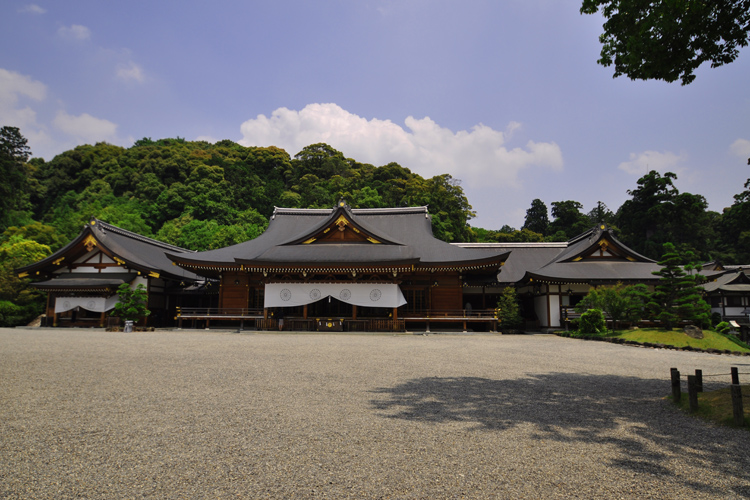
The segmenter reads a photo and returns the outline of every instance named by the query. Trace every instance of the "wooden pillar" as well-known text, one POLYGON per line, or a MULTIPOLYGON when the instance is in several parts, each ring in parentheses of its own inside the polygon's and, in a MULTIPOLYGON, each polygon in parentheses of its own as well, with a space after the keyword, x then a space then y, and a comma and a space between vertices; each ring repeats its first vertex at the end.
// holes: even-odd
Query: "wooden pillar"
POLYGON ((356 304, 352 306, 353 321, 357 319, 357 306, 356 304))
POLYGON ((306 319, 308 318, 308 304, 304 304, 303 309, 303 318, 306 319))
POLYGON ((547 327, 551 329, 551 315, 550 294, 550 288, 548 284, 546 284, 545 286, 546 294, 545 292, 546 298, 547 320, 547 327))
POLYGON ((105 322, 105 317, 106 311, 102 311, 101 315, 100 316, 100 327, 103 327, 105 322))
POLYGON ((394 307, 392 311, 393 311, 392 314, 393 321, 392 330, 395 331, 396 329, 397 322, 398 316, 398 312, 397 308, 394 307))

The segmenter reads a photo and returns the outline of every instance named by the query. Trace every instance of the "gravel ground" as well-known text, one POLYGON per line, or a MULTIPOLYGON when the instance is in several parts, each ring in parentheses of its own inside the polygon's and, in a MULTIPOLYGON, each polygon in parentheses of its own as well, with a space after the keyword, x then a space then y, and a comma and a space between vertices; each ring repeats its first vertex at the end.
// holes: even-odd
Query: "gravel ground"
POLYGON ((676 367, 685 375, 700 367, 705 374, 726 373, 706 380, 728 384, 730 365, 750 373, 749 358, 640 348, 546 336, 438 335, 423 336, 266 334, 193 331, 122 334, 92 330, 0 329, 0 498, 480 498, 750 498, 750 432, 711 426, 678 412, 664 397, 670 393, 669 368, 676 367))

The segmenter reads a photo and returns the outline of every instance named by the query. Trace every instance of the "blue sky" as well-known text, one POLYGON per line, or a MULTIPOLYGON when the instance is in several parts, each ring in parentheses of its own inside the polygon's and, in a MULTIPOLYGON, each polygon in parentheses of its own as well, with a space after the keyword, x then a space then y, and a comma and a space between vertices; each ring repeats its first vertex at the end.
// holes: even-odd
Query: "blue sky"
POLYGON ((716 69, 701 67, 690 86, 612 78, 612 69, 597 65, 602 17, 579 15, 580 2, 567 0, 307 0, 182 2, 4 1, 0 7, 0 124, 20 127, 35 155, 47 159, 76 145, 104 141, 128 147, 138 138, 230 139, 248 146, 280 146, 293 155, 306 145, 325 141, 355 160, 380 166, 395 161, 426 177, 447 172, 460 181, 478 216, 471 224, 495 230, 506 224, 519 228, 532 199, 580 201, 587 212, 600 200, 615 211, 647 170, 677 172, 679 190, 705 195, 712 211, 729 206, 750 174, 750 50, 744 49, 735 63, 716 69))

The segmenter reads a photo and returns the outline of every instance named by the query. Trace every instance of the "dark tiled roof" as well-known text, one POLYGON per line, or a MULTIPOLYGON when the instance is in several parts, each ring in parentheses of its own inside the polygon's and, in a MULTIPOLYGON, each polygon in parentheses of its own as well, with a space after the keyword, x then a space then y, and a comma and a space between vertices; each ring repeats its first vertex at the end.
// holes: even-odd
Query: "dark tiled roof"
POLYGON ((546 243, 512 243, 456 244, 463 247, 475 249, 490 248, 510 250, 511 254, 503 266, 498 278, 499 283, 519 283, 531 278, 538 281, 595 282, 637 281, 644 282, 659 279, 651 273, 661 268, 656 262, 635 252, 617 239, 605 225, 600 224, 566 242, 546 243), (624 256, 620 258, 578 259, 599 247, 600 242, 605 239, 624 256))
POLYGON ((92 219, 74 239, 67 245, 43 260, 16 270, 17 273, 27 272, 30 274, 37 271, 50 273, 60 268, 53 263, 61 258, 67 256, 87 238, 91 235, 96 239, 97 245, 108 253, 125 262, 127 266, 147 274, 152 272, 178 279, 196 280, 201 278, 195 274, 173 265, 171 260, 166 257, 165 252, 181 255, 195 253, 188 250, 143 236, 96 219, 92 219))
POLYGON ((713 280, 703 285, 704 290, 709 293, 721 290, 721 291, 734 292, 750 292, 750 279, 742 268, 738 266, 731 266, 735 268, 720 275, 713 280))
POLYGON ((366 209, 298 209, 276 208, 266 231, 256 239, 225 248, 188 255, 169 254, 175 262, 187 265, 216 265, 235 266, 239 263, 247 265, 264 265, 298 263, 336 264, 343 263, 397 265, 417 262, 425 266, 446 264, 459 265, 492 261, 501 262, 507 252, 490 249, 479 251, 465 249, 436 239, 432 233, 430 217, 426 207, 408 208, 366 209), (348 243, 300 244, 306 237, 326 227, 340 213, 345 213, 349 219, 364 231, 382 242, 378 244, 348 243))

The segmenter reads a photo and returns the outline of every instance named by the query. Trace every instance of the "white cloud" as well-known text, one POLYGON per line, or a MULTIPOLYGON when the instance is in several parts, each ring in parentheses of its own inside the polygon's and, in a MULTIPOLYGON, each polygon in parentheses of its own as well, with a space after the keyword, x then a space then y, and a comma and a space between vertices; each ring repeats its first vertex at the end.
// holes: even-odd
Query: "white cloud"
POLYGON ((24 97, 37 101, 45 100, 47 90, 44 84, 34 80, 28 76, 0 68, 0 123, 21 128, 36 126, 36 112, 28 106, 19 107, 19 100, 24 97))
POLYGON ((745 158, 750 158, 750 140, 742 139, 738 139, 734 141, 730 147, 730 150, 734 155, 745 158))
POLYGON ((91 34, 90 30, 86 27, 81 25, 72 25, 69 27, 63 26, 58 29, 58 34, 63 38, 69 40, 88 40, 91 34))
POLYGON ((35 4, 30 4, 18 10, 18 11, 22 13, 26 13, 38 15, 45 14, 47 11, 43 8, 35 4))
POLYGON ((557 144, 529 141, 524 148, 508 149, 505 145, 507 137, 521 125, 514 122, 510 123, 505 133, 481 124, 474 126, 471 130, 455 132, 440 126, 428 117, 420 119, 407 117, 404 128, 388 120, 367 119, 351 113, 332 103, 308 105, 300 111, 279 108, 268 117, 260 115, 243 123, 241 127, 243 138, 238 142, 247 146, 279 146, 294 155, 307 145, 324 142, 341 151, 348 157, 376 165, 383 165, 394 161, 426 177, 448 173, 472 186, 483 186, 490 182, 516 184, 520 172, 533 166, 561 170, 563 165, 562 152, 557 144))
POLYGON ((94 143, 100 141, 114 140, 116 136, 117 125, 107 120, 96 118, 86 113, 76 116, 67 114, 65 111, 59 110, 53 122, 54 126, 61 131, 89 143, 94 143))
POLYGON ((662 173, 669 171, 679 174, 685 170, 679 166, 687 159, 686 153, 677 154, 670 152, 645 151, 641 153, 630 153, 630 161, 619 164, 618 168, 630 174, 641 176, 646 174, 652 170, 662 173))
POLYGON ((145 79, 142 68, 133 62, 129 60, 128 62, 119 64, 116 70, 116 76, 120 79, 128 81, 133 80, 142 83, 145 79))

